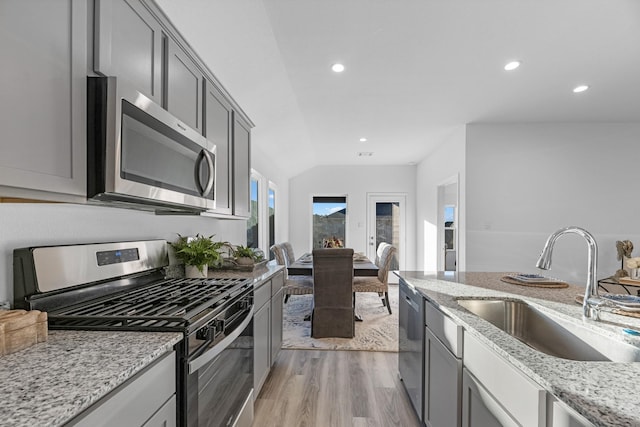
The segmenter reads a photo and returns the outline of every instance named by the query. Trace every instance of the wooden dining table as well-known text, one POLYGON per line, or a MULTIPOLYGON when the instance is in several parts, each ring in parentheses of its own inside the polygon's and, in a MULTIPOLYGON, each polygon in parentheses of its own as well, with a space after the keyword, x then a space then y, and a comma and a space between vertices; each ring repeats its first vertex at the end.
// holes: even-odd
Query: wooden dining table
MULTIPOLYGON (((311 254, 308 253, 303 255, 287 267, 288 273, 290 275, 298 275, 311 276, 313 273, 313 264, 311 254)), ((361 258, 354 258, 353 268, 355 277, 378 276, 378 268, 374 263, 367 259, 362 261, 361 258)))

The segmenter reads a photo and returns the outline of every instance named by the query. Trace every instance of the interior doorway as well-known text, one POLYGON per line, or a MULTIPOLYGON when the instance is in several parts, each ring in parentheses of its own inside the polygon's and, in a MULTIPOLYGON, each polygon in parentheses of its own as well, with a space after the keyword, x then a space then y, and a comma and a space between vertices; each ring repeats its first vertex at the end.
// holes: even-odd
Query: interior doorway
MULTIPOLYGON (((396 247, 397 251, 392 262, 390 270, 403 270, 405 266, 406 240, 406 194, 400 193, 386 194, 367 194, 367 257, 372 260, 375 260, 377 247, 382 241, 391 244, 396 247)), ((389 283, 397 283, 398 279, 396 275, 389 273, 389 283)))
POLYGON ((458 272, 458 259, 459 255, 458 240, 458 183, 457 176, 438 186, 438 218, 437 222, 438 236, 438 271, 458 272))

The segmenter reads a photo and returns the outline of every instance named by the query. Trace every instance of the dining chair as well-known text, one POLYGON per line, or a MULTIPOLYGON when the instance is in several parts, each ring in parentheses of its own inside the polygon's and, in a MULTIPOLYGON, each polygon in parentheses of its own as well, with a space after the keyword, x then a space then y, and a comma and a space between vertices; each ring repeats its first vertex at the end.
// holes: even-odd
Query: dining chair
POLYGON ((285 296, 284 303, 287 303, 291 295, 304 295, 313 294, 313 281, 311 277, 307 276, 289 276, 286 268, 287 268, 290 263, 287 258, 286 251, 283 244, 274 244, 269 248, 274 255, 277 264, 285 267, 285 282, 283 287, 283 291, 285 296))
POLYGON ((284 242, 280 244, 283 247, 284 251, 285 258, 287 262, 287 266, 294 262, 295 262, 296 259, 293 248, 290 242, 284 242))
POLYGON ((345 248, 338 249, 313 249, 313 258, 314 304, 311 321, 311 336, 315 338, 332 337, 353 338, 355 331, 354 309, 352 292, 353 274, 353 249, 345 248))
POLYGON ((390 244, 385 242, 381 242, 378 246, 377 250, 376 251, 376 257, 374 262, 378 267, 380 258, 381 257, 384 250, 387 246, 390 246, 390 244))
POLYGON ((385 245, 382 249, 381 254, 377 259, 376 264, 379 268, 377 277, 354 277, 353 282, 353 298, 355 302, 356 292, 375 292, 385 297, 382 300, 382 304, 387 307, 389 314, 393 314, 390 305, 388 291, 388 275, 393 257, 397 250, 394 246, 385 243, 381 243, 380 246, 385 245))

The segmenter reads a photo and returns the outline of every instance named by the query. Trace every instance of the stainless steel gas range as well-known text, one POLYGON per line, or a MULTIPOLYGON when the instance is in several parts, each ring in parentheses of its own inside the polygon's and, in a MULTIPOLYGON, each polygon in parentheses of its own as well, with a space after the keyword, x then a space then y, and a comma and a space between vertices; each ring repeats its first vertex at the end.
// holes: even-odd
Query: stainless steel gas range
POLYGON ((168 265, 167 242, 163 240, 140 241, 22 248, 14 250, 14 308, 35 309, 48 312, 49 329, 164 331, 183 332, 184 338, 176 347, 177 426, 249 426, 253 418, 253 284, 251 279, 166 279, 163 268, 168 265))

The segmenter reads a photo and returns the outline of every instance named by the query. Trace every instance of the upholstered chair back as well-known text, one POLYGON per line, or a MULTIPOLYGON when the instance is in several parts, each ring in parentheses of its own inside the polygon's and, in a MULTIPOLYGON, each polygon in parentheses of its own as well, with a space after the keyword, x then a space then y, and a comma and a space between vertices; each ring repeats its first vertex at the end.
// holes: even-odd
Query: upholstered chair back
POLYGON ((392 260, 397 250, 393 245, 386 244, 379 259, 379 261, 377 265, 379 269, 378 272, 378 278, 381 282, 386 284, 388 280, 388 275, 392 260))
POLYGON ((295 262, 295 256, 293 248, 290 242, 284 242, 280 244, 282 247, 284 251, 285 258, 287 262, 287 266, 288 266, 294 262, 295 262))

